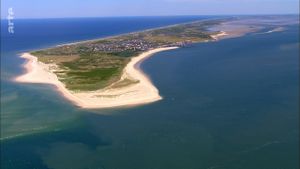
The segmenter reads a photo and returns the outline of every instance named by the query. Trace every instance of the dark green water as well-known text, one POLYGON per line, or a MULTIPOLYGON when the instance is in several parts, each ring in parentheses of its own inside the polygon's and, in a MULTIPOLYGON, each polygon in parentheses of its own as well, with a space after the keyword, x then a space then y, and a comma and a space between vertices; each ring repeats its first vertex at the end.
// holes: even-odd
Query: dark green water
MULTIPOLYGON (((46 86, 38 85, 24 85, 18 89, 30 91, 38 90, 35 97, 31 97, 6 109, 10 112, 21 110, 28 112, 34 112, 37 120, 43 119, 45 124, 60 120, 65 123, 41 133, 1 141, 2 157, 1 167, 7 169, 42 169, 46 168, 61 169, 299 169, 299 38, 299 30, 298 25, 287 27, 286 31, 267 34, 251 34, 243 37, 216 42, 196 44, 190 47, 159 53, 143 63, 142 68, 148 74, 160 91, 164 99, 155 103, 138 107, 90 111, 80 110, 74 107, 46 86)), ((27 121, 19 123, 30 125, 35 121, 31 119, 27 121)), ((14 97, 26 97, 26 93, 14 97)))

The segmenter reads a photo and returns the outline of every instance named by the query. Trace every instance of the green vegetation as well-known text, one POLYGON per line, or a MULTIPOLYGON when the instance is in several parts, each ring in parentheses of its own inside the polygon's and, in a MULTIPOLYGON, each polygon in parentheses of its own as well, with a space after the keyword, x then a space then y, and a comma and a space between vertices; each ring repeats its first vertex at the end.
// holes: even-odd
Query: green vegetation
POLYGON ((65 83, 68 89, 69 88, 75 90, 96 90, 103 87, 107 86, 110 81, 109 80, 115 79, 117 80, 121 70, 118 68, 97 68, 92 70, 84 71, 67 71, 64 76, 60 76, 61 81, 65 83))
POLYGON ((89 54, 91 55, 82 56, 74 60, 66 62, 62 62, 58 63, 60 70, 56 72, 60 80, 65 84, 67 88, 77 91, 95 90, 100 89, 107 86, 111 83, 118 80, 124 67, 129 60, 128 58, 109 55, 108 54, 94 53, 89 54))
POLYGON ((113 88, 121 87, 137 83, 135 80, 127 79, 117 82, 120 78, 125 65, 129 62, 131 57, 136 56, 145 51, 159 47, 178 46, 185 46, 191 43, 194 43, 212 39, 206 28, 211 25, 220 23, 220 21, 214 21, 212 20, 178 25, 140 32, 104 39, 89 41, 47 49, 32 52, 32 54, 38 57, 39 61, 49 64, 57 64, 59 69, 55 71, 59 79, 65 84, 68 89, 75 91, 91 91, 100 89, 108 86, 113 83, 112 89, 113 88))
POLYGON ((124 79, 119 81, 111 85, 110 88, 121 88, 127 86, 129 86, 135 84, 139 82, 138 80, 134 80, 126 78, 124 79))

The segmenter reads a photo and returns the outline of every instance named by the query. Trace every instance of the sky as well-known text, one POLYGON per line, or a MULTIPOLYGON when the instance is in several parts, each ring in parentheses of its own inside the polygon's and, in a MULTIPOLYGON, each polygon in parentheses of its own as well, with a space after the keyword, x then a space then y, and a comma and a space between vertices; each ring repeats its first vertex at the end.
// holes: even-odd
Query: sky
POLYGON ((54 18, 77 17, 96 17, 119 16, 162 16, 185 15, 231 15, 242 14, 240 15, 249 14, 299 14, 299 0, 1 0, 1 18, 6 18, 8 14, 8 9, 12 7, 15 18, 54 18))

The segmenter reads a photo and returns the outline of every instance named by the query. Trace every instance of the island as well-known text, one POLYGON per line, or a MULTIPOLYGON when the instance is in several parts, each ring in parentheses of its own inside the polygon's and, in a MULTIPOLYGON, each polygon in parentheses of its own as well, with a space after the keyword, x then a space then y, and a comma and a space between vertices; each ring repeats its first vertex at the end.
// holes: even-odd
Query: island
POLYGON ((213 41, 226 37, 234 37, 238 36, 261 29, 261 25, 255 25, 237 17, 231 17, 229 18, 209 19, 159 28, 99 39, 61 45, 52 48, 37 50, 22 54, 21 57, 26 59, 24 66, 26 73, 20 76, 16 77, 15 81, 30 83, 42 83, 51 84, 55 86, 61 94, 78 106, 82 108, 108 108, 122 106, 130 106, 154 102, 163 98, 157 89, 139 67, 140 63, 149 57, 156 53, 177 48, 189 46, 195 43, 213 41), (212 29, 217 27, 223 30, 212 29))

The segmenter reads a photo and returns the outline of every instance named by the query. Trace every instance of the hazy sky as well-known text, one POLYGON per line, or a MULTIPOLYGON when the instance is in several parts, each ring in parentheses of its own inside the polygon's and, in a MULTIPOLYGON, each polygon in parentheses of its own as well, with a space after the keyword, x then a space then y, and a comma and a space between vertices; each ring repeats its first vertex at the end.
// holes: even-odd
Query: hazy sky
POLYGON ((46 18, 69 17, 88 17, 111 16, 151 16, 174 15, 208 15, 231 14, 292 14, 299 13, 299 0, 1 0, 1 18, 6 18, 8 14, 8 8, 12 7, 16 18, 46 18))

